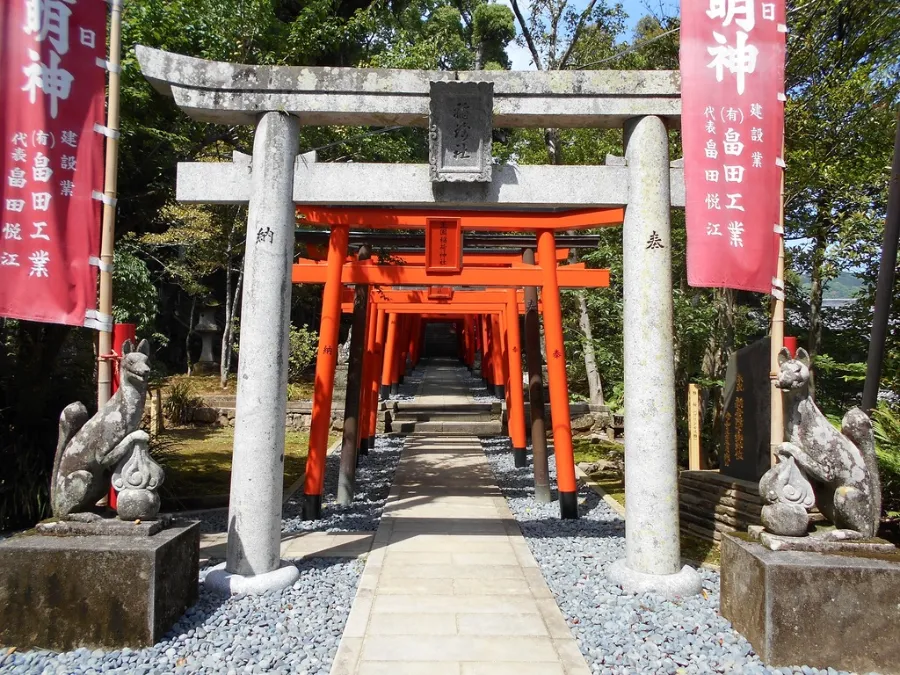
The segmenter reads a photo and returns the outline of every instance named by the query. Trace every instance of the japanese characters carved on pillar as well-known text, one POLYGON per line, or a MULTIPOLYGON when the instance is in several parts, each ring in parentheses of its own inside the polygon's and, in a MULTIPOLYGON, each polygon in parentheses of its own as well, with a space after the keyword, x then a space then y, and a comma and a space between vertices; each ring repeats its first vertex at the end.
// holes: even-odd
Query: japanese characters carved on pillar
POLYGON ((492 178, 491 155, 493 82, 467 82, 447 81, 431 83, 430 96, 429 154, 430 174, 432 182, 490 182, 492 178))

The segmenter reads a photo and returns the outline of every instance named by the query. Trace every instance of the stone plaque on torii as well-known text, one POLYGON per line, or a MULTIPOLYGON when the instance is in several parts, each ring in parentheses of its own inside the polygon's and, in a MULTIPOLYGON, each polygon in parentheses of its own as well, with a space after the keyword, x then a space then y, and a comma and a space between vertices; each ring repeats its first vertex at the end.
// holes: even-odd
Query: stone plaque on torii
POLYGON ((493 87, 492 82, 470 82, 444 81, 430 83, 429 163, 431 182, 490 182, 492 178, 492 157, 491 153, 492 135, 493 87))

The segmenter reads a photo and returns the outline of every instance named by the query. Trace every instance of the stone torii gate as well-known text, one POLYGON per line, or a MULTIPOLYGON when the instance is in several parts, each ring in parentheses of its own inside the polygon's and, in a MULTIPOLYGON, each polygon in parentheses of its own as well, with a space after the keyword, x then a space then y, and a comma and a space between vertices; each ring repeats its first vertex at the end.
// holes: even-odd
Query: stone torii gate
MULTIPOLYGON (((626 463, 626 557, 610 567, 610 578, 629 590, 682 595, 699 592, 700 576, 688 566, 680 569, 670 235, 670 208, 684 206, 683 169, 669 161, 667 127, 680 125, 680 75, 673 71, 469 72, 254 66, 206 61, 139 46, 136 55, 146 78, 198 122, 256 125, 252 158, 238 155, 232 163, 179 164, 177 197, 192 203, 249 203, 241 343, 226 568, 208 576, 208 583, 235 591, 252 591, 287 586, 297 577, 297 569, 279 561, 291 265, 294 247, 295 204, 457 209, 466 207, 536 210, 626 206, 623 230, 626 463), (490 166, 489 143, 479 147, 480 166, 462 183, 438 176, 447 164, 395 164, 319 163, 298 154, 300 125, 428 125, 433 94, 448 84, 473 83, 494 93, 483 116, 499 127, 625 128, 625 156, 596 166, 490 166)), ((338 293, 340 272, 332 284, 338 293)))

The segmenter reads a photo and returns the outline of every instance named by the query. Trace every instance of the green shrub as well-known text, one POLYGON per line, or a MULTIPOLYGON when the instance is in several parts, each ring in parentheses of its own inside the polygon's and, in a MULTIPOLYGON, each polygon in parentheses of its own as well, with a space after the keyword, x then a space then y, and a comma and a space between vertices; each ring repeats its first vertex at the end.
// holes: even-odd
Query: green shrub
POLYGON ((176 381, 170 388, 163 408, 164 416, 176 424, 187 424, 192 420, 193 412, 202 405, 202 398, 195 395, 192 385, 185 381, 176 381))
POLYGON ((900 410, 893 409, 882 401, 873 412, 872 417, 876 442, 876 452, 878 460, 882 487, 883 503, 883 508, 886 512, 895 514, 900 513, 900 410))
POLYGON ((289 372, 288 376, 289 382, 295 383, 299 381, 304 373, 316 359, 318 348, 318 336, 317 332, 309 329, 306 324, 299 328, 291 326, 290 330, 289 341, 290 350, 289 355, 289 372))

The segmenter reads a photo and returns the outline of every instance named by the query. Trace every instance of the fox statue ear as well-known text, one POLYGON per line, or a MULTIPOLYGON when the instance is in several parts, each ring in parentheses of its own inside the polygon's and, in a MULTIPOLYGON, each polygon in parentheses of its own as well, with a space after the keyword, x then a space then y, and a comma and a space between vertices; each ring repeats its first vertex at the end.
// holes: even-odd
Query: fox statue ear
POLYGON ((122 356, 127 355, 133 351, 134 347, 130 339, 128 339, 123 342, 122 347, 122 356))
POLYGON ((147 339, 142 339, 139 344, 137 350, 138 351, 148 357, 150 356, 150 347, 149 343, 147 339))
POLYGON ((790 353, 788 349, 784 347, 782 347, 778 355, 778 363, 780 367, 785 363, 791 359, 790 353))
POLYGON ((810 358, 808 352, 802 348, 798 348, 796 356, 796 360, 800 362, 809 369, 810 363, 810 358))

